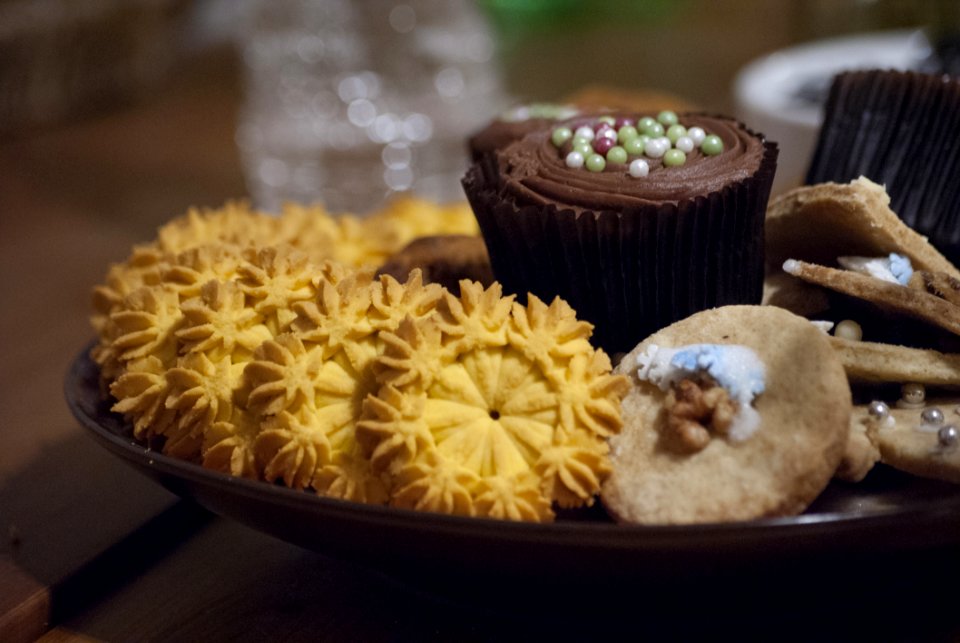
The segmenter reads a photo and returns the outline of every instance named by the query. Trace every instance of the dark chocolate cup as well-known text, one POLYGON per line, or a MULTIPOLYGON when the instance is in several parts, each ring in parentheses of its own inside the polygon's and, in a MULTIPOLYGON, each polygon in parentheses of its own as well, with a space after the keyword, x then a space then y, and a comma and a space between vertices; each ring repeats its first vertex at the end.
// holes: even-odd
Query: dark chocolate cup
POLYGON ((806 179, 807 184, 826 182, 848 182, 862 175, 885 186, 891 198, 891 208, 910 226, 925 236, 954 263, 960 262, 960 141, 960 78, 890 70, 867 70, 840 74, 834 78, 824 112, 824 121, 806 179))
POLYGON ((463 180, 464 190, 476 216, 489 253, 494 274, 506 292, 515 293, 523 300, 529 292, 549 303, 558 295, 574 307, 579 317, 594 324, 593 342, 610 354, 627 352, 652 332, 703 309, 730 304, 757 304, 761 301, 764 267, 764 216, 776 166, 777 144, 765 141, 761 165, 753 175, 714 192, 683 201, 614 211, 576 211, 552 205, 520 205, 500 193, 492 162, 488 157, 471 167, 463 180))

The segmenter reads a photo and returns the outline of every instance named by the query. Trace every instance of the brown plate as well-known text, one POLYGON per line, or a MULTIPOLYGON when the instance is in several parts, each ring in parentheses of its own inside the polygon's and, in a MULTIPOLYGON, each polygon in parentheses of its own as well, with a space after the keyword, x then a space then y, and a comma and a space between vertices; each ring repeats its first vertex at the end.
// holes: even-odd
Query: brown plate
POLYGON ((331 499, 271 484, 232 477, 157 453, 134 440, 124 418, 109 411, 110 402, 100 396, 97 368, 84 351, 73 361, 65 380, 65 396, 73 414, 102 446, 166 488, 215 512, 292 543, 320 552, 362 560, 368 565, 428 574, 432 571, 461 573, 531 575, 540 579, 563 578, 676 578, 709 570, 743 573, 747 568, 767 569, 770 563, 816 559, 846 560, 866 552, 872 555, 948 548, 955 551, 960 542, 960 486, 916 478, 879 465, 860 485, 833 482, 809 510, 800 516, 733 523, 686 526, 634 526, 613 524, 599 508, 578 515, 564 516, 552 524, 515 523, 417 512, 331 499))

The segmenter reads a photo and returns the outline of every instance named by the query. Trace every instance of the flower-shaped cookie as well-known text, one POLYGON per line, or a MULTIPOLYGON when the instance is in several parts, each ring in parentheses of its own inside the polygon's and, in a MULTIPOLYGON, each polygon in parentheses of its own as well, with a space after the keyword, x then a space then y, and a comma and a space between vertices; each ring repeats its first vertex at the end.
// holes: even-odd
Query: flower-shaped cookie
POLYGON ((98 333, 103 333, 111 313, 121 306, 124 298, 136 289, 146 285, 155 285, 161 281, 161 274, 165 269, 169 254, 164 252, 155 244, 144 244, 134 246, 131 254, 125 262, 111 265, 105 277, 105 283, 94 287, 92 300, 94 311, 90 322, 98 333))
POLYGON ((296 315, 292 309, 294 302, 312 299, 317 294, 313 282, 316 271, 309 268, 309 256, 288 246, 277 246, 257 250, 249 249, 245 254, 246 261, 239 267, 238 285, 248 299, 252 308, 263 318, 274 335, 286 332, 296 315))
MULTIPOLYGON (((333 216, 319 206, 287 206, 278 217, 256 211, 241 201, 215 209, 195 209, 161 227, 154 242, 135 247, 127 261, 111 267, 103 284, 95 288, 92 323, 101 339, 92 352, 117 402, 113 407, 132 423, 135 436, 171 454, 235 475, 265 479, 338 497, 377 503, 387 502, 389 483, 373 469, 355 434, 364 399, 379 390, 374 362, 384 351, 384 337, 406 318, 419 322, 435 315, 444 291, 436 284, 425 284, 418 270, 403 284, 388 276, 374 277, 374 267, 418 235, 446 233, 476 233, 476 223, 464 204, 445 206, 409 199, 396 201, 368 217, 333 216)), ((452 303, 439 320, 449 339, 440 346, 448 353, 461 346, 506 342, 511 301, 479 289, 452 303)), ((513 500, 511 514, 521 518, 538 513, 537 502, 513 500)), ((420 497, 414 468, 406 472, 406 497, 420 497)), ((501 506, 500 493, 487 489, 485 504, 501 506)), ((511 492, 519 499, 529 492, 514 484, 511 492)), ((471 490, 489 487, 484 480, 474 480, 471 490)), ((375 367, 388 369, 389 359, 375 367)))
POLYGON ((177 291, 182 301, 200 295, 201 288, 207 283, 213 280, 225 282, 233 280, 242 261, 240 247, 230 244, 215 244, 195 247, 177 254, 165 265, 161 275, 161 281, 170 288, 177 291))
POLYGON ((403 322, 396 333, 384 333, 385 351, 376 364, 382 387, 378 396, 367 400, 357 434, 375 469, 391 475, 391 504, 421 509, 510 519, 551 520, 551 502, 567 508, 591 503, 609 469, 605 436, 620 430, 619 401, 628 387, 625 378, 611 375, 608 358, 581 339, 583 327, 566 304, 556 302, 548 307, 531 295, 528 306, 501 304, 498 285, 484 292, 479 285, 463 282, 459 299, 446 292, 438 316, 403 322))
POLYGON ((311 486, 320 493, 359 501, 383 503, 386 499, 386 487, 380 476, 374 473, 354 437, 364 398, 378 390, 373 370, 374 359, 382 350, 379 334, 381 330, 395 330, 403 317, 413 315, 422 318, 432 314, 442 291, 437 285, 424 286, 417 271, 403 285, 387 275, 373 281, 371 271, 346 272, 329 265, 315 282, 317 297, 293 305, 298 314, 290 331, 260 345, 251 363, 246 366, 244 394, 246 408, 262 421, 264 427, 253 448, 267 480, 281 479, 292 486, 311 486))

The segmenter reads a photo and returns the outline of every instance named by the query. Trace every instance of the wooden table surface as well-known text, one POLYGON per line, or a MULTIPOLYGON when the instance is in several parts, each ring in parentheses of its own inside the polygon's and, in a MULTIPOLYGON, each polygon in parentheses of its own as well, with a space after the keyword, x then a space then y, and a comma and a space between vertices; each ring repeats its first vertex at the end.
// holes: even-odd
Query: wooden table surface
POLYGON ((151 238, 156 227, 191 205, 216 205, 245 191, 233 138, 239 91, 229 60, 194 65, 157 98, 84 121, 0 143, 0 333, 3 358, 0 365, 0 641, 52 640, 308 640, 361 641, 601 639, 651 633, 667 638, 699 638, 737 632, 777 640, 881 638, 885 640, 947 640, 960 635, 960 601, 906 570, 920 568, 960 573, 958 550, 915 552, 893 565, 886 555, 867 556, 856 568, 839 561, 800 587, 790 577, 748 595, 768 594, 761 603, 737 604, 738 586, 712 601, 699 596, 664 607, 640 597, 657 593, 642 577, 626 585, 569 586, 545 595, 512 591, 510 605, 498 603, 498 586, 490 585, 485 602, 444 597, 361 566, 300 549, 178 500, 98 447, 69 414, 60 391, 67 365, 93 336, 87 322, 90 287, 99 281, 108 263, 124 258, 131 243, 151 238), (864 575, 863 583, 835 592, 853 573, 864 575), (867 584, 875 591, 867 600, 858 594, 867 584))

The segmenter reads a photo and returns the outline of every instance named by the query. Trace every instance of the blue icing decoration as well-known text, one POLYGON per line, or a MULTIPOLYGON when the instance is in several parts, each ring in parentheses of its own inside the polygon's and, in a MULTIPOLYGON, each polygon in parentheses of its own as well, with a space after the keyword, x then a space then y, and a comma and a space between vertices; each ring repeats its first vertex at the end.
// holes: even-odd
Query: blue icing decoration
POLYGON ((889 256, 890 270, 900 285, 907 285, 913 273, 912 265, 909 258, 892 252, 889 256))
POLYGON ((683 347, 674 354, 670 362, 672 366, 688 371, 705 371, 736 400, 750 400, 765 391, 765 373, 761 363, 748 365, 744 363, 742 347, 711 344, 700 344, 683 347))

